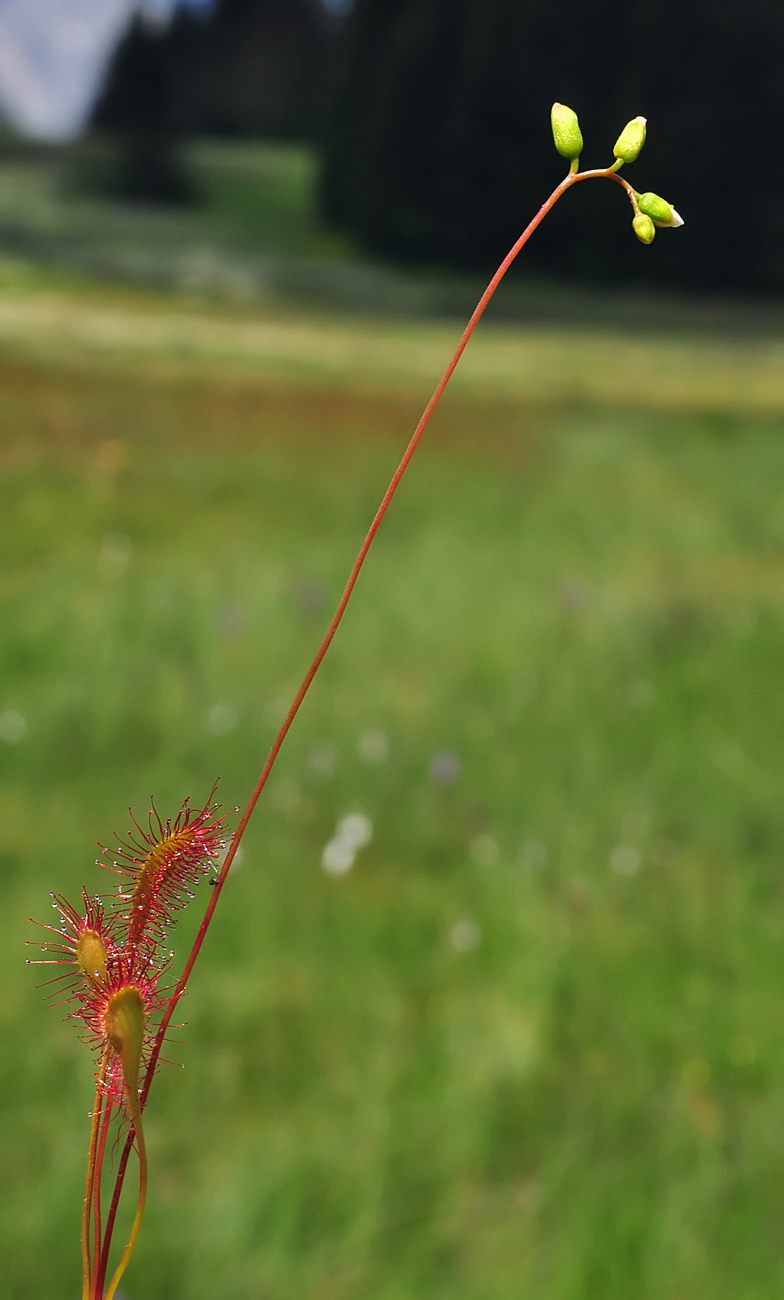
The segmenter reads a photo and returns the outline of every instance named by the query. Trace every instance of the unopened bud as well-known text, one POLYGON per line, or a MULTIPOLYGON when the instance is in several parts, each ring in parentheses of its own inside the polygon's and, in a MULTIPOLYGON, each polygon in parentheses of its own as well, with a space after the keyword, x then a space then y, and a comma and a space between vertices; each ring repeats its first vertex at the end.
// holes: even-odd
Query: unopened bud
POLYGON ((632 226, 635 234, 640 242, 647 245, 653 241, 656 232, 654 223, 650 216, 640 212, 636 214, 633 219, 632 226))
POLYGON ((651 191, 639 196, 637 200, 639 211, 650 217, 657 226, 674 228, 684 225, 683 220, 671 204, 651 191))
POLYGON ((557 102, 552 105, 551 116, 551 123, 555 147, 560 155, 572 161, 578 159, 583 147, 583 140, 576 113, 568 107, 557 102))
POLYGON ((627 123, 617 140, 614 147, 614 156, 624 163, 630 163, 636 160, 645 142, 647 121, 645 117, 639 116, 627 123))

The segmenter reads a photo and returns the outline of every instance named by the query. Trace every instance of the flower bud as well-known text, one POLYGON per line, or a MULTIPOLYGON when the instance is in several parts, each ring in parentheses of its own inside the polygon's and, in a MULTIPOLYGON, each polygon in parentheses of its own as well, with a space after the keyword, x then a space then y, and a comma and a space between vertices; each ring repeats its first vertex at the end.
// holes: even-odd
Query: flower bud
POLYGON ((657 226, 675 228, 684 225, 683 220, 674 208, 664 199, 652 192, 648 192, 639 196, 637 200, 639 211, 650 217, 657 226))
POLYGON ((577 159, 583 147, 583 141, 576 112, 566 106, 556 102, 553 106, 551 112, 551 123, 555 147, 560 155, 572 161, 577 159))
POLYGON ((639 116, 627 123, 617 140, 614 147, 614 156, 624 163, 630 163, 636 160, 645 142, 647 118, 639 116))
POLYGON ((652 242, 655 236, 655 226, 653 220, 647 215, 641 212, 636 214, 633 219, 632 226, 635 234, 640 242, 647 245, 652 242))

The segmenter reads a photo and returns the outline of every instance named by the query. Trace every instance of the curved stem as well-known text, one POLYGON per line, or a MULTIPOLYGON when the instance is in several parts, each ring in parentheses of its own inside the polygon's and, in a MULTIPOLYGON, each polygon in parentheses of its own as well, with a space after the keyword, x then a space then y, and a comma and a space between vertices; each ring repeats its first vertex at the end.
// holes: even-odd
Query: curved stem
POLYGON ((94 1105, 92 1115, 81 1225, 82 1283, 82 1300, 90 1300, 90 1293, 92 1277, 92 1266, 90 1248, 90 1221, 96 1169, 99 1127, 103 1110, 104 1096, 103 1088, 108 1060, 108 1048, 104 1048, 97 1078, 94 1105))
MULTIPOLYGON (((428 423, 476 327, 502 279, 534 231, 564 193, 576 183, 592 178, 607 178, 615 180, 629 190, 629 184, 609 167, 582 172, 570 171, 540 208, 502 261, 479 300, 404 452, 363 541, 334 614, 269 752, 268 756, 235 831, 190 952, 161 1020, 151 1052, 141 1092, 141 1107, 146 1103, 165 1035, 177 1004, 183 993, 207 932, 229 871, 246 828, 288 732, 337 631, 372 542, 428 423)), ((103 1253, 105 1257, 123 1183, 132 1139, 129 1135, 119 1165, 107 1225, 103 1253)))
POLYGON ((142 1105, 145 1104, 165 1033, 199 952, 242 837, 288 732, 339 626, 370 547, 426 427, 474 331, 502 279, 534 231, 566 190, 579 181, 595 177, 609 177, 627 185, 608 168, 584 173, 569 173, 540 208, 498 267, 476 306, 403 454, 371 523, 351 570, 336 610, 270 750, 268 756, 235 831, 188 958, 162 1018, 151 1054, 142 1091, 142 1105))
POLYGON ((108 1267, 108 1260, 116 1217, 128 1162, 134 1139, 133 1130, 127 1137, 120 1159, 105 1229, 102 1249, 99 1262, 97 1266, 98 1291, 100 1300, 100 1293, 108 1267))
POLYGON ((139 1189, 136 1212, 129 1238, 105 1295, 104 1300, 112 1300, 132 1254, 140 1231, 145 1207, 148 1179, 147 1155, 138 1097, 134 1099, 129 1098, 132 1108, 133 1132, 135 1136, 139 1161, 139 1189))
POLYGON ((101 1187, 103 1167, 103 1163, 113 1108, 113 1104, 109 1101, 104 1109, 95 1165, 93 1184, 93 1238, 94 1242, 93 1255, 96 1265, 94 1277, 94 1283, 91 1300, 100 1300, 99 1288, 101 1280, 98 1266, 100 1258, 102 1225, 101 1220, 101 1187))

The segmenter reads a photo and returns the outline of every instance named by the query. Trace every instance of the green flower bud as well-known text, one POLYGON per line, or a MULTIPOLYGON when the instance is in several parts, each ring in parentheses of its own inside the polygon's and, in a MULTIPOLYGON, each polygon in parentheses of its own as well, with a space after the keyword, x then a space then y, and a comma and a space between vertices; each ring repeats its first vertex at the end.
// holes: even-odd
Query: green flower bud
POLYGON ((653 220, 647 215, 643 213, 637 213, 633 219, 632 226, 635 234, 640 242, 647 245, 653 241, 656 232, 653 220))
POLYGON ((555 147, 560 155, 572 161, 577 159, 583 147, 583 141, 576 112, 566 106, 556 102, 553 106, 551 112, 551 123, 555 147))
POLYGON ((674 208, 664 199, 652 192, 648 192, 638 196, 637 203, 640 211, 650 217, 657 226, 674 228, 684 225, 683 220, 674 208))
POLYGON ((614 156, 624 163, 630 163, 636 160, 645 142, 647 119, 639 116, 627 123, 617 140, 614 147, 614 156))

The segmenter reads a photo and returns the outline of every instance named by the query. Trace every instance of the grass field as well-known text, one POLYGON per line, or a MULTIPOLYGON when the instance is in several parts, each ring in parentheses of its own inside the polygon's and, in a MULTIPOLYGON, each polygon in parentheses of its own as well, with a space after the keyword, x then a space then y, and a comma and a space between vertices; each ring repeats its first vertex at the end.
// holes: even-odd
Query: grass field
MULTIPOLYGON (((138 1300, 773 1300, 784 1287, 784 801, 784 371, 778 342, 754 348, 699 340, 488 330, 436 420, 378 540, 341 633, 284 750, 190 986, 179 1068, 162 1070, 147 1115, 153 1184, 146 1223, 124 1290, 138 1300), (343 877, 320 865, 339 818, 354 810, 371 818, 375 836, 343 877)), ((78 1223, 91 1091, 89 1056, 23 964, 29 916, 49 920, 48 892, 108 888, 94 848, 155 800, 164 813, 206 797, 216 775, 227 807, 243 801, 331 610, 364 530, 449 346, 448 327, 189 309, 181 300, 69 284, 6 265, 0 302, 0 828, 3 1215, 0 1219, 0 1270, 9 1300, 72 1300, 78 1292, 78 1223)), ((204 901, 202 890, 175 941, 181 954, 204 901)))

